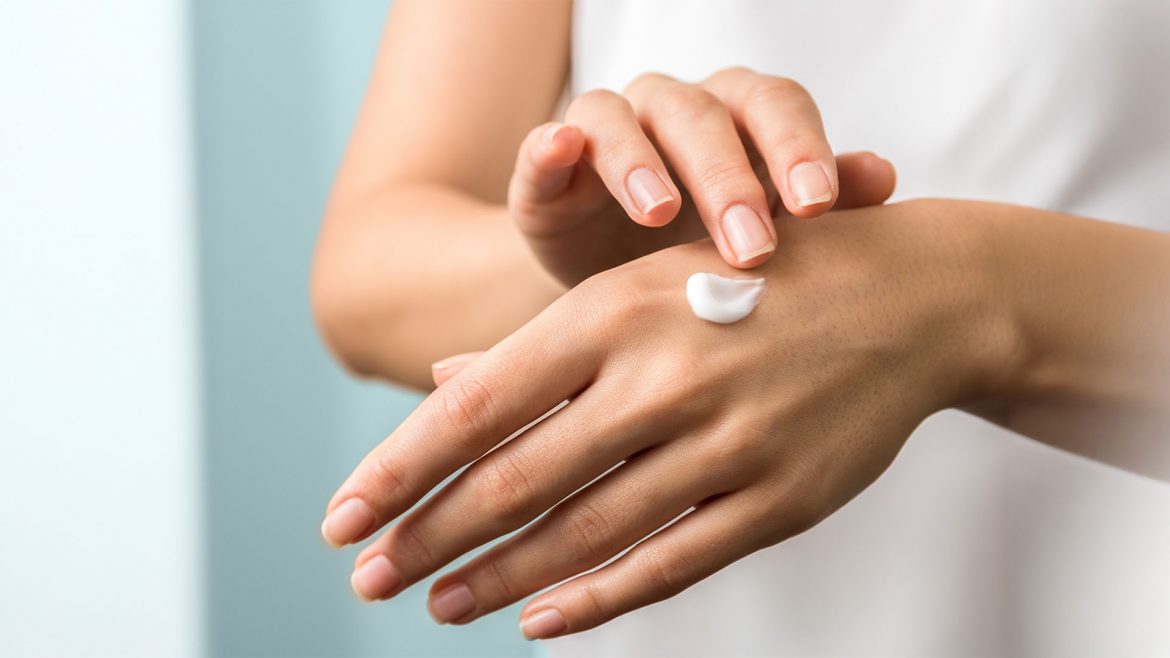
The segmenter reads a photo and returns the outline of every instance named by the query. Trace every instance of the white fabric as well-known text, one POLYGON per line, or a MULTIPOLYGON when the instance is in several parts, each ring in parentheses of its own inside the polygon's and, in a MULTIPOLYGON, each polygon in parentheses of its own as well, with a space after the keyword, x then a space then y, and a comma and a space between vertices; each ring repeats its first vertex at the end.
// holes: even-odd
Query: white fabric
MULTIPOLYGON (((1170 486, 1041 445, 955 411, 932 417, 915 433, 889 472, 858 498, 810 532, 742 561, 676 597, 586 633, 548 642, 552 657, 745 656, 985 656, 1170 655, 1170 486)), ((724 66, 741 65, 799 80, 818 101, 834 150, 874 149, 899 166, 899 198, 934 196, 999 200, 1165 229, 1170 225, 1170 3, 1162 0, 840 0, 834 1, 576 0, 572 79, 574 94, 600 86, 620 91, 638 73, 655 70, 695 81, 724 66)))

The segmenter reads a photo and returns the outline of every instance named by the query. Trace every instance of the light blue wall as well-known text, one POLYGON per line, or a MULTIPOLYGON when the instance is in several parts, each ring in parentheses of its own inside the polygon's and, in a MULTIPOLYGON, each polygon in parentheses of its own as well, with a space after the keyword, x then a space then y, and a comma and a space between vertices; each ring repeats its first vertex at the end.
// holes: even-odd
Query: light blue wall
POLYGON ((366 78, 386 8, 386 0, 193 0, 193 27, 204 385, 208 584, 207 597, 208 648, 214 656, 524 656, 530 651, 515 629, 515 608, 465 628, 438 627, 424 612, 425 585, 416 587, 394 601, 373 606, 361 605, 347 589, 354 550, 339 554, 326 549, 317 534, 325 502, 353 464, 418 402, 416 396, 350 380, 326 356, 312 326, 305 293, 310 256, 322 207, 366 78))

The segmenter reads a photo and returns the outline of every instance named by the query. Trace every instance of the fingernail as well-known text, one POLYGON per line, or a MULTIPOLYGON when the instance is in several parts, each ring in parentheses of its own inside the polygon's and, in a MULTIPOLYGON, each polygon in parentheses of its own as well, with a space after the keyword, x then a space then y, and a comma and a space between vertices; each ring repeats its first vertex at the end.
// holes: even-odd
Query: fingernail
POLYGON ((832 197, 832 190, 828 177, 820 164, 813 162, 803 162, 790 169, 789 178, 790 187, 798 204, 803 207, 829 201, 832 197))
POLYGON ((470 361, 480 354, 479 352, 474 352, 470 353, 463 353, 452 356, 433 363, 431 367, 433 371, 449 368, 453 366, 462 364, 470 361))
POLYGON ((472 612, 476 606, 475 597, 469 588, 463 583, 457 583, 445 588, 433 596, 429 603, 429 609, 433 617, 440 623, 449 623, 465 616, 472 612))
POLYGON ((543 639, 555 636, 567 630, 567 624, 561 612, 555 608, 546 608, 525 618, 520 621, 520 630, 528 640, 543 639))
POLYGON ((673 200, 674 196, 660 176, 654 171, 648 168, 642 167, 633 170, 627 177, 626 185, 628 193, 640 212, 645 216, 656 208, 673 200))
POLYGON ((364 532, 374 522, 374 514, 369 505, 359 498, 350 498, 338 506, 326 516, 321 526, 321 534, 328 543, 335 547, 343 546, 352 542, 364 532))
POLYGON ((755 210, 744 204, 737 204, 727 209, 724 213, 722 220, 722 227, 730 245, 740 262, 745 262, 775 249, 775 245, 771 234, 765 225, 763 220, 755 210))
POLYGON ((557 134, 561 129, 565 127, 564 124, 557 123, 553 123, 546 128, 543 134, 543 139, 546 143, 550 144, 554 142, 557 134))
POLYGON ((350 581, 353 591, 366 601, 372 601, 387 598, 398 588, 402 581, 401 577, 388 558, 383 555, 377 555, 363 564, 352 573, 350 581))

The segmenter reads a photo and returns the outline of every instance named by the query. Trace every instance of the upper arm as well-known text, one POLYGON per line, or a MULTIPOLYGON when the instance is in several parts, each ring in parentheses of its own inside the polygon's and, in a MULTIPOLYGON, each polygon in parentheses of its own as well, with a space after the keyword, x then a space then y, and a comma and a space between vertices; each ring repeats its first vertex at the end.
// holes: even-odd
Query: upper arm
POLYGON ((335 187, 335 197, 372 191, 403 180, 449 185, 485 200, 502 202, 518 146, 529 129, 550 117, 559 99, 568 70, 571 12, 570 0, 396 0, 391 10, 366 93, 335 187))

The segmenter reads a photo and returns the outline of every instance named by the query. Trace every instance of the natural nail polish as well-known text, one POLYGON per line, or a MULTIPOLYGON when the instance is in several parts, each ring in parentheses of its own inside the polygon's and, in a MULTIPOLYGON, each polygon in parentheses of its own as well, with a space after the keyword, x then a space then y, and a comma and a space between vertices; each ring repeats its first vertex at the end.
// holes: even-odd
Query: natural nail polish
POLYGON ((771 233, 758 213, 747 205, 738 204, 726 209, 722 219, 722 229, 732 249, 741 263, 774 250, 775 246, 771 233))
POLYGON ((400 575, 386 556, 382 555, 377 555, 366 562, 356 569, 351 576, 351 587, 360 597, 368 601, 383 599, 389 597, 398 588, 402 581, 400 575))
POLYGON ((431 598, 429 604, 429 609, 433 617, 440 623, 450 623, 463 617, 475 610, 476 604, 475 597, 469 588, 464 583, 457 583, 447 587, 440 591, 431 598))
POLYGON ((829 201, 832 197, 832 189, 827 175, 820 164, 813 162, 803 162, 793 167, 789 174, 789 184, 798 205, 804 207, 829 201))
POLYGON ((325 517, 321 527, 321 533, 324 539, 333 546, 338 547, 351 543, 370 527, 374 520, 374 514, 369 505, 359 498, 350 498, 339 505, 325 517))
POLYGON ((627 177, 626 185, 628 193, 639 211, 645 216, 658 207, 673 200, 674 196, 660 176, 650 168, 640 167, 632 171, 627 177))
POLYGON ((530 615, 520 621, 520 629, 526 638, 531 640, 553 637, 562 633, 567 629, 567 624, 561 612, 555 608, 546 608, 530 615))

